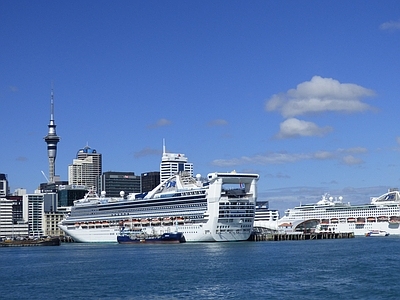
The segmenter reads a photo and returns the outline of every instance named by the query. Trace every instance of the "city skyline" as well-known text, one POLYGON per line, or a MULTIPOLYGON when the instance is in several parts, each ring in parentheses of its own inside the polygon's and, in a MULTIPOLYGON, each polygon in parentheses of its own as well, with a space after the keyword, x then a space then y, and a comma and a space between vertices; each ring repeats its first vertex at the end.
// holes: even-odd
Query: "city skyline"
POLYGON ((68 168, 78 149, 87 144, 103 154, 103 171, 132 171, 138 174, 158 170, 162 155, 162 142, 165 137, 168 152, 185 154, 193 164, 194 174, 222 171, 254 172, 260 174, 259 199, 270 201, 270 207, 281 209, 317 200, 325 191, 352 203, 367 203, 370 197, 382 194, 389 187, 400 187, 400 132, 394 125, 399 107, 400 88, 397 82, 399 76, 400 6, 396 0, 384 2, 253 1, 182 3, 167 3, 160 1, 141 3, 125 1, 115 4, 100 2, 95 6, 88 3, 4 2, 0 14, 0 35, 5 46, 0 61, 3 68, 0 77, 0 107, 4 129, 0 160, 0 172, 7 174, 11 189, 24 188, 30 193, 44 180, 41 170, 47 173, 48 159, 43 139, 48 121, 48 95, 53 81, 57 134, 62 138, 57 150, 56 174, 64 181, 68 179, 68 168))

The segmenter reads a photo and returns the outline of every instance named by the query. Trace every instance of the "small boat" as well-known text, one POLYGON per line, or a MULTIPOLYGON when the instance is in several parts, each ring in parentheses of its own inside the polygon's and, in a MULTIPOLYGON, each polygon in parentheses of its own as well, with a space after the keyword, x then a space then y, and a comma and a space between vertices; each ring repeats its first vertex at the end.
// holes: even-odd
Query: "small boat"
POLYGON ((59 237, 47 237, 43 238, 22 238, 8 239, 0 240, 0 247, 16 247, 37 246, 60 246, 61 242, 59 237))
POLYGON ((385 231, 379 230, 373 230, 371 231, 370 231, 366 233, 366 237, 385 236, 389 236, 389 233, 385 231))
POLYGON ((117 235, 117 240, 119 244, 125 244, 148 243, 182 243, 186 242, 185 238, 182 232, 171 232, 167 233, 164 233, 161 235, 133 234, 129 234, 125 233, 118 236, 117 235))

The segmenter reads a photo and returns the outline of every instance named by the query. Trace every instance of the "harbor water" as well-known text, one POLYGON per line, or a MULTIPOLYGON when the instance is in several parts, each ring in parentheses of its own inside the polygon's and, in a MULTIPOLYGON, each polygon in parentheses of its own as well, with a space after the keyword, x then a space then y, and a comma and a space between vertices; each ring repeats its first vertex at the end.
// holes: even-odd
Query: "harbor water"
POLYGON ((109 244, 88 244, 68 243, 52 247, 0 248, 0 273, 1 289, 0 298, 7 299, 266 299, 400 299, 400 291, 395 270, 400 269, 400 237, 358 237, 351 239, 219 243, 150 244, 129 245, 109 244))

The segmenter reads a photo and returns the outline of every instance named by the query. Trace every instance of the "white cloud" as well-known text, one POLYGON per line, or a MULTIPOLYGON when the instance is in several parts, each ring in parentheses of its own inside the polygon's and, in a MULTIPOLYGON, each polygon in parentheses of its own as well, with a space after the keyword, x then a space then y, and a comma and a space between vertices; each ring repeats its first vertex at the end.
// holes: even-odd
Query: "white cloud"
POLYGON ((156 123, 152 124, 149 125, 148 128, 155 128, 167 126, 171 124, 171 121, 167 119, 161 118, 163 119, 159 119, 156 123))
POLYGON ((380 25, 380 29, 383 30, 400 30, 400 20, 398 21, 389 21, 384 23, 380 25))
POLYGON ((325 151, 318 151, 316 152, 315 152, 313 156, 314 156, 314 158, 321 160, 331 159, 335 157, 334 153, 333 152, 325 151))
POLYGON ((346 164, 347 165, 358 165, 364 163, 363 159, 357 158, 351 155, 347 155, 347 156, 342 157, 342 163, 346 164))
POLYGON ((264 154, 256 155, 251 157, 245 156, 239 158, 225 159, 218 159, 213 161, 212 164, 221 167, 231 167, 243 165, 265 165, 276 164, 295 163, 299 161, 310 160, 336 160, 343 164, 350 165, 356 165, 364 163, 364 161, 347 153, 363 153, 368 151, 364 148, 358 147, 360 148, 339 149, 332 151, 317 151, 313 153, 298 153, 276 152, 271 152, 264 154), (354 152, 354 149, 358 149, 359 152, 354 152))
POLYGON ((267 101, 265 107, 267 111, 278 111, 286 118, 312 113, 320 113, 329 111, 340 112, 360 112, 372 109, 369 105, 359 100, 364 97, 369 97, 374 95, 373 91, 358 85, 349 83, 343 83, 331 78, 323 78, 319 76, 314 76, 311 80, 301 83, 294 89, 290 89, 285 93, 275 94, 267 101))
POLYGON ((219 159, 212 162, 213 165, 222 166, 220 167, 234 166, 248 164, 259 164, 261 165, 272 164, 291 163, 302 160, 308 159, 311 157, 307 154, 291 154, 284 152, 277 152, 273 153, 268 153, 264 155, 257 155, 252 157, 248 157, 244 156, 240 158, 226 159, 219 159))
POLYGON ((317 126, 315 123, 297 119, 295 118, 289 118, 280 124, 280 130, 277 137, 282 139, 303 136, 322 136, 331 131, 332 131, 332 127, 326 127, 322 128, 317 126))

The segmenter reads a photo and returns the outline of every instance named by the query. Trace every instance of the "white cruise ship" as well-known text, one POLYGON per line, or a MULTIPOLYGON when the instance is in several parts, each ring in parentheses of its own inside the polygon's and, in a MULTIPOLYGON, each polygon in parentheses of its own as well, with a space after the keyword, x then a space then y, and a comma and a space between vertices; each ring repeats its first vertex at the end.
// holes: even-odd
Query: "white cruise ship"
POLYGON ((278 230, 278 226, 279 212, 278 210, 270 210, 269 207, 269 202, 267 201, 261 202, 263 201, 258 201, 256 204, 255 216, 254 223, 254 230, 257 231, 263 231, 261 232, 269 231, 273 232, 278 230))
POLYGON ((388 192, 378 197, 371 198, 370 204, 358 205, 350 205, 342 202, 342 197, 335 198, 324 195, 320 201, 314 204, 302 205, 285 211, 285 214, 278 222, 279 229, 286 232, 305 231, 329 231, 338 233, 343 232, 352 232, 358 236, 364 236, 372 231, 378 231, 387 233, 391 235, 400 235, 400 194, 398 189, 390 189, 388 192))
POLYGON ((257 195, 257 183, 259 178, 259 174, 233 173, 210 173, 204 181, 199 174, 194 178, 183 173, 172 176, 147 194, 131 194, 126 198, 106 198, 104 194, 99 197, 94 194, 89 194, 83 199, 75 201, 70 213, 64 220, 59 223, 60 228, 77 242, 117 242, 117 237, 123 229, 127 228, 153 235, 160 235, 167 232, 183 232, 186 242, 239 241, 247 240, 252 233, 257 195))

